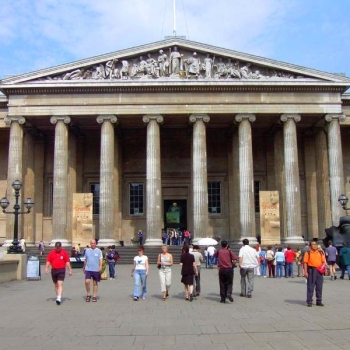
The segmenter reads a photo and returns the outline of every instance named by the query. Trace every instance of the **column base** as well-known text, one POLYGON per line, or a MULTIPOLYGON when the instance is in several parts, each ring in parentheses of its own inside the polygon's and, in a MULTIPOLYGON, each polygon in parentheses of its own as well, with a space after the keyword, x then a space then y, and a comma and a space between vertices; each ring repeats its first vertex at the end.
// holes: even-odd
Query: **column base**
POLYGON ((4 247, 8 247, 12 245, 13 239, 9 240, 11 239, 6 239, 2 245, 4 247))
POLYGON ((106 247, 115 245, 115 246, 119 245, 119 241, 118 241, 114 239, 108 238, 104 238, 106 239, 99 239, 98 242, 97 247, 106 247))
POLYGON ((304 239, 300 236, 293 236, 291 237, 287 237, 283 239, 283 243, 287 245, 304 245, 305 243, 304 239))
POLYGON ((55 243, 57 242, 61 242, 63 248, 64 247, 70 247, 72 246, 72 242, 69 241, 65 239, 53 239, 49 244, 50 247, 54 247, 55 243))
POLYGON ((148 240, 147 238, 144 244, 144 246, 162 246, 163 244, 163 243, 162 239, 155 239, 149 238, 148 240))

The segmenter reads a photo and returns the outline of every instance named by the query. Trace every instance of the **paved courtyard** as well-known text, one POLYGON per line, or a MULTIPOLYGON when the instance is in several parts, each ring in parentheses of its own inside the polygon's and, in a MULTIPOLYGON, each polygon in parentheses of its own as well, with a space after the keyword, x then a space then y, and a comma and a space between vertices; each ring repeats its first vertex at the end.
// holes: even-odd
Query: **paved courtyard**
POLYGON ((188 350, 267 349, 350 349, 350 314, 349 297, 350 283, 349 279, 332 281, 327 277, 324 284, 324 307, 307 308, 305 302, 306 286, 303 278, 283 279, 255 278, 255 290, 252 299, 239 297, 240 288, 237 270, 234 282, 234 303, 219 304, 219 299, 217 270, 202 269, 202 295, 191 302, 184 300, 183 288, 180 282, 180 269, 178 265, 173 267, 173 282, 169 300, 161 301, 158 272, 155 265, 151 266, 148 281, 148 299, 136 302, 132 300, 133 280, 130 275, 131 266, 117 266, 117 278, 113 281, 107 280, 100 283, 98 303, 85 303, 84 279, 82 271, 74 268, 72 277, 66 278, 63 301, 59 307, 55 303, 55 297, 50 275, 43 275, 42 281, 17 281, 0 284, 0 350, 9 349, 31 349, 35 350, 60 349, 184 349, 188 350))

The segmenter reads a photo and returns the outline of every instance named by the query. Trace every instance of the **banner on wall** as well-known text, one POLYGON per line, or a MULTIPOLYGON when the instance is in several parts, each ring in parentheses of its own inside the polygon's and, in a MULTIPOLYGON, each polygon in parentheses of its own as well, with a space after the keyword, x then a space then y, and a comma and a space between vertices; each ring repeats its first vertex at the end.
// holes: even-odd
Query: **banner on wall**
POLYGON ((279 191, 259 191, 260 201, 260 221, 261 243, 263 245, 272 245, 281 243, 280 232, 280 223, 279 200, 279 191))
POLYGON ((83 249, 86 245, 90 245, 90 242, 93 237, 93 193, 73 193, 73 223, 72 242, 72 246, 78 249, 80 243, 80 248, 83 249))

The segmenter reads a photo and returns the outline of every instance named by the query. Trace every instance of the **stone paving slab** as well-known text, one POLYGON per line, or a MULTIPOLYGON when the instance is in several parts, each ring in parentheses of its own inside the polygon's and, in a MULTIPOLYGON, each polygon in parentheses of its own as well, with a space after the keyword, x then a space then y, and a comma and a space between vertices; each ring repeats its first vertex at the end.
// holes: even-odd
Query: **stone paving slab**
POLYGON ((0 350, 19 349, 76 349, 127 349, 138 350, 159 349, 182 350, 277 349, 350 349, 350 309, 348 297, 350 288, 350 281, 325 279, 323 300, 325 307, 306 308, 306 286, 303 278, 285 279, 255 278, 255 289, 252 299, 239 297, 240 289, 238 277, 234 282, 234 303, 220 304, 218 278, 216 269, 202 269, 202 294, 191 303, 184 300, 183 286, 180 282, 180 266, 173 266, 173 281, 169 299, 163 302, 161 298, 158 271, 155 266, 151 266, 148 281, 148 299, 134 302, 132 298, 133 280, 130 275, 131 265, 117 266, 117 279, 100 282, 98 303, 85 303, 84 276, 81 270, 73 269, 73 276, 65 278, 63 302, 59 307, 55 303, 54 290, 50 275, 43 275, 41 281, 16 281, 0 284, 0 350))

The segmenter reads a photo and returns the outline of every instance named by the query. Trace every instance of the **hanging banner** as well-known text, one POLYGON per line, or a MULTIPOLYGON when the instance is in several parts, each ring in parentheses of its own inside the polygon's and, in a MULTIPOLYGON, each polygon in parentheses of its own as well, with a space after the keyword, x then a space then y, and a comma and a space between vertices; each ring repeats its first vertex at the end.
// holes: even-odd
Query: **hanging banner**
POLYGON ((272 245, 281 243, 280 232, 280 224, 279 201, 279 191, 259 191, 260 203, 260 221, 261 243, 263 245, 272 245))
POLYGON ((72 246, 79 250, 79 246, 82 250, 86 245, 90 245, 90 242, 93 237, 93 193, 73 193, 73 223, 72 242, 72 246))

